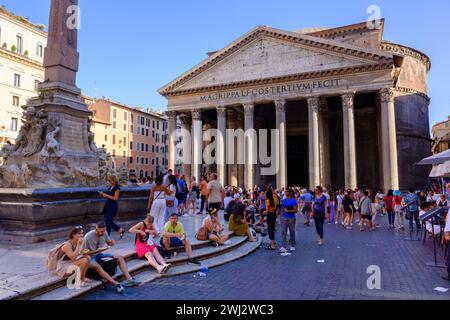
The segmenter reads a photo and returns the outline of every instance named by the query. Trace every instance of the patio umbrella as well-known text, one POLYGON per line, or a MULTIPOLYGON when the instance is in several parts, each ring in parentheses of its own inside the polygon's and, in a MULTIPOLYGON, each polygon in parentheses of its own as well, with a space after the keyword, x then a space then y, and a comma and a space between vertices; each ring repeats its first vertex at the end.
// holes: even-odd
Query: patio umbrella
POLYGON ((430 173, 429 177, 431 178, 450 177, 450 161, 446 161, 445 163, 439 165, 435 165, 430 173))
POLYGON ((447 150, 443 152, 424 159, 420 161, 417 165, 436 165, 445 163, 446 161, 450 161, 450 150, 447 150))

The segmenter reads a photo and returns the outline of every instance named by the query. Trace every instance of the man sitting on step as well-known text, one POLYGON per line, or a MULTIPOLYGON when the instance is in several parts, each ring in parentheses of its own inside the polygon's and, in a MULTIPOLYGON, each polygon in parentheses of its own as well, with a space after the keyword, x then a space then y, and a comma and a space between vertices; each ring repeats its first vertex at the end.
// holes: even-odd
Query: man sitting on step
POLYGON ((184 247, 188 256, 188 263, 194 265, 201 265, 201 263, 195 259, 192 258, 192 248, 190 243, 186 235, 183 224, 178 221, 178 216, 176 213, 172 213, 169 220, 166 224, 162 233, 161 244, 165 250, 169 250, 171 248, 184 247))
POLYGON ((117 255, 111 255, 99 253, 101 251, 107 248, 115 245, 115 241, 111 239, 106 231, 106 226, 104 222, 100 222, 96 224, 96 228, 85 235, 81 252, 91 252, 90 268, 96 271, 100 277, 106 280, 110 283, 116 286, 117 292, 121 294, 125 291, 123 287, 130 287, 139 285, 140 283, 130 276, 124 257, 117 255), (122 284, 113 279, 111 275, 106 272, 101 265, 101 260, 109 257, 114 258, 126 279, 126 281, 122 284))

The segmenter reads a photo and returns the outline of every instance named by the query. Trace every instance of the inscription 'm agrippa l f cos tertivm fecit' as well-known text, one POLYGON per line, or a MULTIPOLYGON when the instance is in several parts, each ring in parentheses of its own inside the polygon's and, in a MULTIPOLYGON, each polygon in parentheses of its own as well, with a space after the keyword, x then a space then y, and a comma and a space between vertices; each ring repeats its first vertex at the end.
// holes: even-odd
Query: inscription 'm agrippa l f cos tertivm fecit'
POLYGON ((305 92, 317 89, 326 88, 332 88, 339 87, 342 79, 331 79, 329 80, 317 81, 313 81, 298 83, 264 87, 260 88, 246 89, 224 92, 216 93, 199 97, 200 101, 204 102, 231 99, 246 97, 258 97, 272 95, 278 95, 286 93, 301 92, 305 92))

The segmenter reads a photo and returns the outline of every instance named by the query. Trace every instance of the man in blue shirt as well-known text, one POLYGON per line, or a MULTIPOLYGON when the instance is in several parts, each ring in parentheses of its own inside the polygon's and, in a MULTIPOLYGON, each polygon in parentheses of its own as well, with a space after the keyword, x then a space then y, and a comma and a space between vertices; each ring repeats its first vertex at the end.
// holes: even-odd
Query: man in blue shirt
POLYGON ((288 253, 287 246, 287 231, 289 228, 290 238, 290 252, 295 251, 296 239, 296 214, 298 211, 298 206, 297 202, 293 196, 293 191, 290 189, 286 189, 285 194, 286 198, 282 202, 283 213, 281 223, 281 228, 282 246, 279 251, 282 253, 288 253))
POLYGON ((417 194, 415 194, 413 189, 409 189, 409 192, 404 199, 407 206, 407 212, 409 219, 409 223, 410 231, 412 233, 414 220, 416 221, 417 229, 420 230, 421 228, 419 217, 419 200, 420 200, 417 194))
POLYGON ((178 213, 179 211, 181 215, 186 214, 186 211, 185 204, 187 196, 185 191, 187 187, 187 185, 185 181, 184 180, 184 176, 180 177, 177 177, 177 181, 179 190, 177 190, 178 208, 178 213))

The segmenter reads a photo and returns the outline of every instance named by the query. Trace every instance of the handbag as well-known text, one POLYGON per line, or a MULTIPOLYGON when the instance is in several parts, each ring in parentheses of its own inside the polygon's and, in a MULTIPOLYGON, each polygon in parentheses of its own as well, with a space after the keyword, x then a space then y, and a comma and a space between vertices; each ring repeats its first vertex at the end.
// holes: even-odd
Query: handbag
POLYGON ((174 207, 174 200, 168 200, 167 198, 166 202, 166 206, 170 208, 173 207, 174 207))
POLYGON ((196 239, 200 241, 207 241, 209 239, 208 235, 208 231, 206 227, 202 227, 197 231, 196 235, 196 239))

